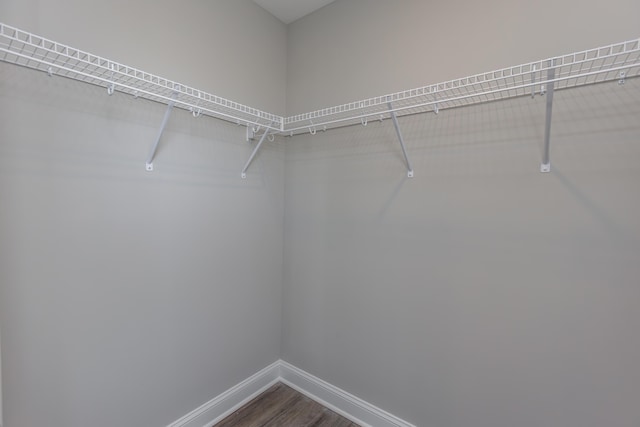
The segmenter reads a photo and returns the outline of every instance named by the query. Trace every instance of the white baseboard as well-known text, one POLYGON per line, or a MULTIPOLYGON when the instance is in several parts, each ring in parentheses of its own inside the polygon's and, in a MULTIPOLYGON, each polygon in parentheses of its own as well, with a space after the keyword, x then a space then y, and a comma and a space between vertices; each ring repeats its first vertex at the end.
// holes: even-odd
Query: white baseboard
POLYGON ((417 427, 353 395, 306 372, 284 361, 280 361, 280 381, 304 394, 362 427, 417 427))
POLYGON ((280 380, 280 361, 277 361, 233 387, 186 415, 166 427, 211 427, 269 388, 280 380))
POLYGON ((267 389, 278 382, 282 382, 362 427, 417 427, 351 394, 316 377, 284 361, 279 360, 181 418, 166 427, 211 427, 267 389))

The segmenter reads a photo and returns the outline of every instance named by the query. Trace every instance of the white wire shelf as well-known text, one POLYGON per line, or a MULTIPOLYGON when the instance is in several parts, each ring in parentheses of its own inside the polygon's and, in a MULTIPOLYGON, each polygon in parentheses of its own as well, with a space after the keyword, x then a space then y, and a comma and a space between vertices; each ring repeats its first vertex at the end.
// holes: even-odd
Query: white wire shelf
POLYGON ((47 39, 7 25, 0 23, 0 60, 10 63, 47 72, 51 75, 61 76, 104 87, 110 95, 115 91, 120 91, 134 96, 168 104, 175 100, 175 106, 191 111, 195 116, 206 115, 240 124, 267 128, 276 131, 282 131, 283 117, 266 112, 198 90, 183 84, 142 71, 47 39))
POLYGON ((544 92, 546 83, 553 82, 556 90, 607 81, 636 77, 640 75, 640 39, 628 41, 439 83, 313 111, 288 117, 284 117, 263 111, 97 56, 0 23, 0 60, 26 67, 104 87, 108 92, 119 91, 166 104, 175 100, 175 106, 191 111, 195 115, 206 115, 236 123, 270 130, 274 133, 290 135, 361 123, 365 124, 370 120, 389 119, 394 111, 399 116, 445 109, 544 92), (555 77, 549 81, 547 72, 551 69, 555 70, 555 77))
POLYGON ((626 79, 640 76, 640 39, 632 40, 475 75, 287 117, 272 114, 94 55, 0 23, 0 60, 46 72, 51 76, 61 76, 104 87, 109 95, 117 91, 169 105, 158 135, 147 159, 146 168, 151 172, 157 147, 173 107, 186 109, 196 116, 205 115, 247 126, 247 139, 254 138, 261 128, 263 134, 241 173, 243 179, 252 161, 267 137, 272 140, 274 134, 293 135, 357 124, 366 125, 369 120, 393 120, 404 156, 409 178, 414 176, 397 118, 401 116, 429 112, 437 113, 441 110, 510 98, 546 93, 547 103, 545 130, 545 150, 540 172, 550 172, 549 148, 553 93, 557 90, 616 80, 622 85, 626 79))
POLYGON ((640 76, 640 39, 633 40, 484 73, 400 92, 358 101, 284 118, 284 131, 290 135, 361 123, 366 124, 368 120, 389 119, 392 111, 399 116, 427 112, 485 102, 546 92, 546 83, 553 82, 556 90, 614 80, 622 81, 627 78, 640 76), (550 79, 548 74, 550 69, 554 69, 554 77, 550 79))

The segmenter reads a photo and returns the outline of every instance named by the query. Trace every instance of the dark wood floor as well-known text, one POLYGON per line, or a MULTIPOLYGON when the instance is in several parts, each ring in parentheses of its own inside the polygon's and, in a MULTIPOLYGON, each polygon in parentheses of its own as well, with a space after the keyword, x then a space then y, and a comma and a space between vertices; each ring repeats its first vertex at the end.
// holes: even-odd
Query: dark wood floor
POLYGON ((350 421, 289 387, 281 383, 278 383, 217 424, 212 427, 360 427, 350 421))

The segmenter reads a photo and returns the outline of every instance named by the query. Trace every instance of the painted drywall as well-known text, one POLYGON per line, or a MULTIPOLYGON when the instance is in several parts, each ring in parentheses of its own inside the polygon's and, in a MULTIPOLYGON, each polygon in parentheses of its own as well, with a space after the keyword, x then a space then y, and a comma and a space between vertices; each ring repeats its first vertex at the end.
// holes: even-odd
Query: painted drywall
POLYGON ((115 0, 107 2, 78 0, 6 0, 0 3, 0 21, 19 28, 104 57, 244 104, 280 115, 284 114, 284 86, 286 71, 286 26, 251 0, 192 0, 185 2, 166 0, 115 0))
POLYGON ((291 115, 458 78, 588 48, 637 38, 640 6, 636 0, 615 0, 611 2, 582 2, 574 0, 544 0, 533 2, 521 0, 491 0, 483 2, 464 0, 431 1, 415 0, 338 0, 288 26, 287 113, 291 115))
MULTIPOLYGON (((284 146, 271 144, 252 167, 249 182, 237 180, 237 166, 244 163, 251 147, 241 143, 243 129, 175 113, 153 175, 140 168, 164 108, 121 96, 105 97, 103 91, 0 63, 1 118, 0 171, 0 328, 2 332, 6 427, 29 425, 164 425, 277 359, 280 328, 284 359, 420 426, 638 425, 638 318, 636 313, 638 265, 638 82, 556 94, 552 175, 538 174, 544 99, 510 101, 401 120, 417 177, 407 181, 393 129, 388 122, 292 139, 287 145, 286 176, 282 176, 284 146), (284 300, 279 298, 284 263, 284 300)), ((546 9, 555 25, 533 25, 542 14, 516 13, 504 32, 503 9, 486 4, 460 21, 460 14, 432 14, 421 20, 419 2, 397 2, 392 10, 379 2, 343 1, 289 28, 287 69, 289 113, 415 86, 629 37, 636 4, 619 1, 596 10, 587 5, 565 2, 546 9), (426 34, 456 34, 477 48, 476 21, 488 26, 482 49, 458 66, 452 57, 430 78, 428 56, 416 56, 426 34), (571 13, 601 17, 607 26, 575 18, 571 25, 598 31, 568 33, 557 22, 567 22, 571 13), (388 11, 409 20, 395 32, 380 23, 388 11), (393 63, 372 54, 382 51, 395 54, 393 63), (514 38, 528 24, 537 29, 514 38), (356 6, 350 21, 338 19, 356 6), (404 38, 405 43, 372 43, 404 38)), ((7 22, 257 107, 276 110, 284 108, 284 81, 264 78, 275 70, 284 28, 245 2, 206 2, 223 22, 211 26, 202 2, 162 4, 151 14, 151 6, 68 2, 2 2, 0 14, 7 22), (183 67, 162 52, 185 55, 192 30, 216 34, 192 49, 199 57, 212 50, 207 67, 183 67), (254 27, 266 26, 278 34, 257 40, 244 36, 254 27), (255 44, 266 40, 269 54, 260 62, 255 44), (221 67, 223 51, 244 67, 221 67), (144 40, 144 47, 132 49, 131 38, 144 40)), ((443 41, 430 46, 449 52, 443 41)))
MULTIPOLYGON (((0 62, 0 328, 2 336, 2 366, 4 427, 48 425, 59 427, 110 426, 166 426, 276 360, 280 354, 283 224, 283 147, 278 141, 264 145, 244 181, 239 174, 254 145, 245 142, 245 128, 174 109, 154 163, 154 173, 146 172, 144 163, 165 111, 165 106, 117 93, 109 97, 103 89, 0 62)), ((239 94, 249 104, 277 110, 282 107, 284 89, 281 64, 287 28, 250 1, 184 2, 170 2, 146 2, 147 14, 138 13, 141 2, 84 3, 72 1, 37 1, 2 2, 2 21, 141 67, 195 86, 205 81, 214 93, 239 94), (213 62, 192 69, 173 62, 188 35, 203 31, 212 36, 194 38, 190 53, 238 61, 212 81, 213 62), (171 34, 178 41, 170 49, 156 50, 156 43, 171 34), (217 27, 215 21, 236 18, 242 15, 245 29, 227 24, 217 27), (263 75, 275 76, 260 90, 248 90, 263 75), (248 49, 226 52, 233 42, 248 49), (203 15, 212 15, 209 27, 203 15)))
MULTIPOLYGON (((556 92, 552 130, 552 174, 539 173, 544 131, 545 97, 522 98, 400 119, 416 177, 408 180, 402 154, 391 121, 376 122, 293 138, 287 145, 285 208, 285 274, 283 328, 283 359, 416 425, 433 427, 636 426, 640 423, 640 334, 640 315, 635 305, 640 299, 640 198, 637 188, 640 177, 640 81, 556 92)), ((571 2, 538 3, 472 2, 370 1, 341 0, 289 26, 288 108, 291 113, 429 83, 638 36, 637 26, 640 4, 622 1, 600 5, 571 2), (517 50, 522 43, 533 49, 517 50)))
POLYGON ((623 87, 614 84, 555 93, 551 174, 539 173, 544 123, 544 97, 505 101, 400 120, 416 177, 409 180, 392 124, 388 121, 301 137, 287 145, 283 359, 418 426, 459 427, 609 426, 634 427, 640 422, 640 347, 638 302, 640 298, 640 197, 636 188, 640 179, 640 81, 630 81, 623 87))

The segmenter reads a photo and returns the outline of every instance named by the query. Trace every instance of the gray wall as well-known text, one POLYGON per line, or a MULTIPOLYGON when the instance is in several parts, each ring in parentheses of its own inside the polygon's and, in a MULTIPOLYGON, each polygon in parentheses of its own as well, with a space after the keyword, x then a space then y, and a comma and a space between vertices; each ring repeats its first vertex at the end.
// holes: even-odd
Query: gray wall
POLYGON ((623 88, 614 83, 587 90, 557 92, 554 110, 551 175, 538 172, 544 123, 544 98, 500 102, 401 120, 416 177, 408 180, 392 124, 388 121, 301 137, 287 145, 283 359, 419 426, 454 427, 566 426, 571 427, 635 427, 640 421, 640 334, 640 286, 640 196, 637 189, 640 178, 640 81, 629 81, 623 88))
MULTIPOLYGON (((416 176, 408 180, 399 145, 390 121, 297 137, 287 144, 285 211, 285 275, 282 359, 418 425, 428 427, 637 426, 640 422, 640 311, 640 263, 640 124, 640 81, 629 81, 622 87, 615 83, 556 93, 552 133, 552 174, 539 173, 544 127, 544 97, 513 100, 400 119, 416 176)), ((499 2, 396 2, 342 0, 289 27, 288 105, 291 113, 415 86, 636 36, 640 4, 621 1, 595 7, 583 2, 554 2, 549 23, 522 14, 500 15, 499 2), (574 19, 568 29, 569 10, 587 20, 574 19), (469 58, 464 60, 448 49, 462 49, 469 58), (516 50, 521 42, 532 49, 516 50), (594 19, 602 12, 602 24, 594 19)), ((546 15, 545 4, 531 3, 533 17, 546 15)), ((516 2, 509 10, 528 7, 526 2, 516 2)))
MULTIPOLYGON (((144 162, 166 107, 120 94, 109 97, 104 90, 0 62, 0 318, 5 427, 48 425, 58 427, 110 426, 155 427, 168 424, 280 358, 283 225, 284 154, 281 143, 267 144, 252 166, 247 180, 240 180, 240 172, 253 147, 244 141, 244 128, 176 110, 171 117, 151 174, 145 171, 144 162)), ((180 2, 143 2, 154 9, 142 14, 140 2, 85 3, 74 1, 36 2, 2 2, 3 21, 187 83, 276 111, 284 107, 283 55, 287 28, 250 1, 180 2), (192 43, 192 52, 176 51, 176 45, 160 50, 155 41, 171 37, 192 43), (243 23, 243 28, 216 25, 228 19, 243 23), (240 64, 237 68, 218 63, 222 59, 240 64), (268 87, 257 83, 263 75, 272 83, 268 87), (191 40, 193 32, 205 33, 191 40), (178 57, 190 53, 199 57, 178 57)))
POLYGON ((488 0, 482 2, 466 0, 429 1, 419 0, 339 0, 288 26, 287 111, 290 115, 457 78, 638 37, 638 17, 640 5, 636 0, 614 0, 610 2, 587 2, 575 0, 488 0))
POLYGON ((35 0, 3 0, 0 4, 0 21, 48 38, 157 75, 242 103, 277 114, 284 114, 285 101, 286 47, 287 30, 285 25, 250 0, 191 0, 187 1, 161 0, 112 0, 108 1, 64 0, 43 1, 35 0))
MULTIPOLYGON (((392 125, 388 121, 287 140, 267 145, 243 182, 237 176, 252 147, 243 142, 243 128, 175 111, 151 175, 142 166, 165 107, 34 72, 1 63, 0 76, 0 308, 5 426, 164 426, 280 357, 421 427, 638 426, 640 392, 640 316, 637 311, 640 246, 639 145, 640 81, 556 93, 552 147, 553 174, 539 174, 545 98, 515 100, 401 119, 417 178, 408 181, 392 125)), ((1 21, 275 113, 305 111, 637 36, 638 2, 620 0, 598 6, 576 2, 442 3, 341 0, 286 28, 249 0, 90 3, 73 0, 0 2, 1 21)))

